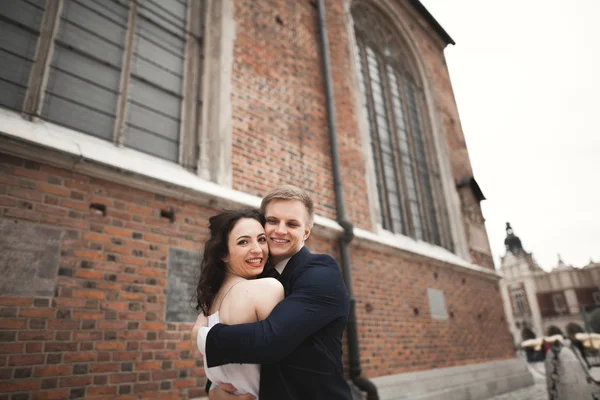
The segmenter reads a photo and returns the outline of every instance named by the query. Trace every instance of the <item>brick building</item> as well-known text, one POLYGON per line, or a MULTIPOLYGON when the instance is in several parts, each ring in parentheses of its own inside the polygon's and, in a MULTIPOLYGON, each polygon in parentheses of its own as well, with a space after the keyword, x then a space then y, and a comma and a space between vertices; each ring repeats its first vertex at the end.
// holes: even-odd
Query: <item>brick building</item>
POLYGON ((511 225, 507 223, 506 254, 502 257, 500 271, 504 275, 500 285, 508 323, 516 345, 529 338, 559 334, 566 336, 571 333, 595 330, 595 315, 600 315, 600 264, 590 260, 589 264, 579 269, 565 264, 559 256, 557 264, 549 273, 542 269, 535 260, 532 253, 526 252, 523 248, 520 238, 514 234, 511 225))
MULTIPOLYGON (((339 257, 342 226, 338 224, 328 115, 334 115, 327 103, 317 1, 257 0, 12 0, 0 10, 0 275, 0 399, 117 398, 190 398, 202 396, 204 379, 201 359, 187 341, 194 314, 190 298, 196 279, 201 247, 207 233, 207 218, 223 208, 259 204, 260 197, 277 185, 291 183, 307 188, 316 199, 317 220, 308 247, 339 257)), ((480 206, 483 195, 474 179, 443 52, 452 39, 418 0, 326 0, 326 19, 342 184, 346 217, 354 226, 349 247, 356 313, 361 374, 375 383, 382 399, 397 393, 464 393, 474 399, 524 385, 532 381, 515 358, 480 206)))

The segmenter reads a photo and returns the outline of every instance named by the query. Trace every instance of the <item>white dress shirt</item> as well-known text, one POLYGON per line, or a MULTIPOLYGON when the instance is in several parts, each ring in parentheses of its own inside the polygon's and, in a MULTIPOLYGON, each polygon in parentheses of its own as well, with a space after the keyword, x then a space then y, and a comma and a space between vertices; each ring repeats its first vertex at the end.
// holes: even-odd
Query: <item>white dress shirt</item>
POLYGON ((287 264, 291 258, 291 257, 279 262, 274 268, 280 273, 278 274, 282 274, 287 264))

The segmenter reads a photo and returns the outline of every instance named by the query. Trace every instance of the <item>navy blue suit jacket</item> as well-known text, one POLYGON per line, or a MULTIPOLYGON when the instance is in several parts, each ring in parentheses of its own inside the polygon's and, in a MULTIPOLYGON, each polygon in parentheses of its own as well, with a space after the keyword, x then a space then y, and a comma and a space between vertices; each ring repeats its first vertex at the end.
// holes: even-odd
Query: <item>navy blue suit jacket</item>
POLYGON ((316 400, 352 400, 350 389, 343 376, 342 357, 342 337, 349 311, 349 298, 338 265, 331 256, 312 254, 305 248, 301 248, 288 262, 280 278, 285 290, 285 299, 277 305, 266 320, 253 323, 228 326, 219 323, 210 329, 206 342, 206 353, 208 368, 230 363, 246 363, 261 364, 259 400, 316 400))

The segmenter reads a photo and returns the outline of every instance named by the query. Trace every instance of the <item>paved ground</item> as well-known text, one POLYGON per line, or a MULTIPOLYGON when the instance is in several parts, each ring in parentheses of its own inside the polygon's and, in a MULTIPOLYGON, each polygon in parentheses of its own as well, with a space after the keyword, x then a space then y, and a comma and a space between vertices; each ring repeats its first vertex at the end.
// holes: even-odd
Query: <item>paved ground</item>
POLYGON ((523 389, 497 396, 490 398, 490 400, 548 400, 545 377, 545 369, 543 363, 536 363, 534 364, 530 364, 530 369, 534 378, 534 385, 523 389))
POLYGON ((534 386, 516 391, 497 396, 490 398, 490 400, 548 400, 548 397, 544 382, 540 383, 536 383, 534 386))
MULTIPOLYGON (((548 400, 548 397, 545 378, 545 370, 544 363, 534 363, 529 365, 530 370, 534 378, 534 385, 520 390, 493 397, 488 400, 548 400)), ((600 367, 592 368, 592 376, 596 379, 600 379, 600 367)))

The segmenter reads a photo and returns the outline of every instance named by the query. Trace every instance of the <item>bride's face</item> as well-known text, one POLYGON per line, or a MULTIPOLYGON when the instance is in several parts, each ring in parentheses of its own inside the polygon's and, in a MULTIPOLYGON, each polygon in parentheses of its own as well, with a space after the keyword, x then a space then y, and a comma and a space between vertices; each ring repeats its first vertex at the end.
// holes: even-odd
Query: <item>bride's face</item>
POLYGON ((227 265, 229 271, 234 274, 246 278, 254 278, 262 272, 268 257, 269 251, 263 226, 257 220, 249 218, 239 219, 229 235, 228 242, 228 248, 229 254, 224 260, 227 265))

